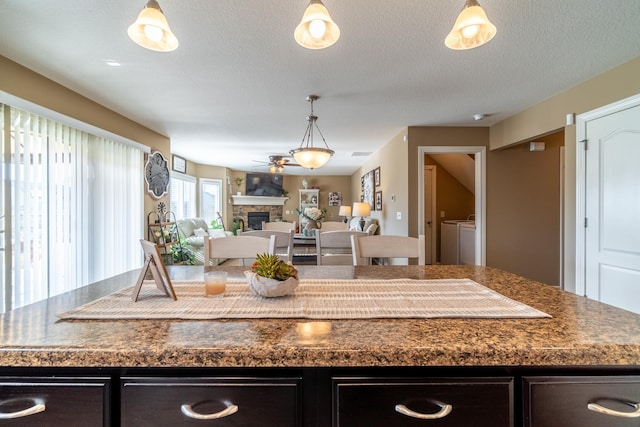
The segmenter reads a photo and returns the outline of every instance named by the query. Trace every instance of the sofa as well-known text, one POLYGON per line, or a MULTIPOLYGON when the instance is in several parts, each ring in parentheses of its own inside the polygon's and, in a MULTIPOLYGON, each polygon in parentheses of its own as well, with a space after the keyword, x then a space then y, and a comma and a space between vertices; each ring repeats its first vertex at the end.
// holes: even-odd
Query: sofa
MULTIPOLYGON (((232 232, 221 229, 210 229, 206 221, 201 218, 187 218, 177 220, 177 227, 179 235, 184 247, 194 255, 194 265, 204 265, 204 237, 223 238, 234 235, 232 232)), ((212 261, 211 265, 217 265, 223 262, 223 259, 216 259, 212 261)))
MULTIPOLYGON (((373 235, 377 233, 379 229, 379 224, 377 219, 369 218, 365 218, 364 232, 365 232, 369 235, 373 235)), ((360 217, 352 217, 349 223, 349 231, 362 231, 360 227, 360 217)))

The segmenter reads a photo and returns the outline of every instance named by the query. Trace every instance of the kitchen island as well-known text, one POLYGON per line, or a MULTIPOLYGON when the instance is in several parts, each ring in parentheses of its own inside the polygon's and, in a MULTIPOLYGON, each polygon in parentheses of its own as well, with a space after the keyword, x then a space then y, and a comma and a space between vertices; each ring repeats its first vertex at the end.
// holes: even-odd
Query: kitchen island
MULTIPOLYGON (((83 386, 99 391, 100 399, 83 392, 83 397, 104 402, 92 416, 100 414, 104 425, 169 425, 173 422, 193 421, 192 408, 169 408, 174 399, 202 401, 199 391, 215 392, 208 399, 216 402, 201 405, 195 413, 215 414, 236 405, 229 402, 246 398, 261 415, 259 421, 251 414, 253 422, 227 425, 419 425, 415 414, 441 417, 439 425, 464 425, 465 420, 474 420, 475 425, 499 426, 602 425, 614 418, 612 425, 637 425, 638 418, 615 418, 590 409, 565 407, 588 396, 638 402, 640 394, 640 316, 492 268, 475 266, 416 266, 326 267, 301 266, 301 277, 416 279, 469 278, 507 297, 548 313, 552 318, 520 319, 377 319, 360 320, 248 319, 201 321, 136 320, 132 321, 62 321, 56 315, 135 283, 137 270, 2 315, 0 362, 2 374, 16 391, 23 384, 51 384, 50 378, 58 378, 65 389, 83 386), (450 410, 443 402, 448 399, 456 402, 450 410), (397 403, 384 410, 387 398, 397 403), (423 396, 426 389, 436 397, 423 396)), ((203 277, 203 267, 172 266, 168 268, 173 281, 203 277)), ((237 412, 220 419, 220 424, 250 414, 245 403, 237 412)), ((615 403, 614 409, 624 414, 635 411, 631 405, 615 403)), ((243 267, 227 267, 231 275, 242 275, 243 267)))

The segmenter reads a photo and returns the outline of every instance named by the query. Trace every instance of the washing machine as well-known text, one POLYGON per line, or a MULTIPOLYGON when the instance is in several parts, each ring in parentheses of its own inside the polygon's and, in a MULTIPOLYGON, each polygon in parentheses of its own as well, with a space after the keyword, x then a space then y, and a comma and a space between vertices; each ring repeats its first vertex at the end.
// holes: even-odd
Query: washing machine
POLYGON ((441 238, 440 263, 454 265, 460 264, 459 235, 459 228, 460 224, 475 224, 475 221, 471 220, 446 220, 441 222, 440 234, 441 238))

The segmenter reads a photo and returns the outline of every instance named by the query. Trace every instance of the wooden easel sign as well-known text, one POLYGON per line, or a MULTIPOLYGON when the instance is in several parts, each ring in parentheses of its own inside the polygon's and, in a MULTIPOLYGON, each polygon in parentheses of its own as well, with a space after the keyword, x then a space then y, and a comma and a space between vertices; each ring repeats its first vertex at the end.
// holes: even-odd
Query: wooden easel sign
POLYGON ((177 298, 165 266, 156 244, 142 239, 140 241, 144 254, 145 262, 137 282, 134 288, 132 296, 132 301, 137 302, 141 288, 143 284, 146 274, 150 270, 158 289, 164 292, 167 296, 177 300, 177 298))

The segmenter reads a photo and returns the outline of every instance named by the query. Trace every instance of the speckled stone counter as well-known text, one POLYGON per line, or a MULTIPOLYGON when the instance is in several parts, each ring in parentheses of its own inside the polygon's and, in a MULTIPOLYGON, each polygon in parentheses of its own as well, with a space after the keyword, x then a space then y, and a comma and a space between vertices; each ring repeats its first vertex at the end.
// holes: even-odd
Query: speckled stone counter
MULTIPOLYGON (((398 367, 521 366, 611 366, 640 366, 640 316, 492 268, 469 266, 425 266, 320 267, 302 266, 301 277, 371 278, 394 278, 405 277, 418 279, 469 278, 504 295, 550 314, 551 319, 407 319, 312 321, 296 319, 276 320, 170 321, 61 321, 57 314, 135 283, 138 271, 132 272, 41 302, 2 315, 2 335, 0 339, 0 365, 6 367, 369 367, 394 366, 398 367)), ((182 280, 202 277, 203 267, 169 267, 173 280, 182 280)), ((230 274, 241 275, 243 267, 227 267, 230 274)))

